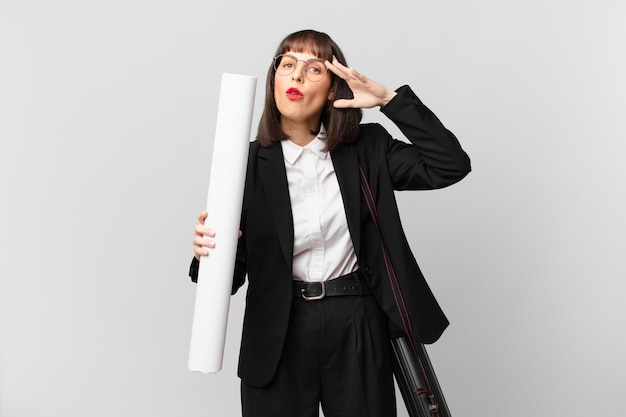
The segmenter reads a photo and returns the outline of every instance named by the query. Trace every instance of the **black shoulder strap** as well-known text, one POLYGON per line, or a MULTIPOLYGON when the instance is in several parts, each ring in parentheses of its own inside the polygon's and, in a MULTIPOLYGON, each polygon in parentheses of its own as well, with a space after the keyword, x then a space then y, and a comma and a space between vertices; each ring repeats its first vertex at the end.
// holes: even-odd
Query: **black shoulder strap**
POLYGON ((379 236, 388 279, 401 320, 407 337, 396 338, 391 340, 394 356, 394 365, 399 387, 411 417, 451 417, 423 343, 418 344, 415 339, 408 312, 401 289, 382 236, 375 201, 365 173, 361 165, 359 163, 360 181, 360 188, 379 236))

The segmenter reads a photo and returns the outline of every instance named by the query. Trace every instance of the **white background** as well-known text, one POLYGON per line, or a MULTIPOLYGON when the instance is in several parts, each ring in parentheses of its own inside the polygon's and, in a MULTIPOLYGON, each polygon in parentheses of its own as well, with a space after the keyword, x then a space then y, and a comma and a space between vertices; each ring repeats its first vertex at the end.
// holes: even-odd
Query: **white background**
MULTIPOLYGON (((623 415, 626 341, 626 206, 624 160, 626 132, 626 5, 620 1, 386 1, 244 2, 113 0, 0 1, 0 416, 5 417, 240 416, 238 379, 235 375, 244 299, 243 291, 232 298, 224 369, 216 375, 190 373, 187 364, 195 288, 186 277, 196 214, 205 206, 221 72, 232 72, 259 77, 254 128, 260 115, 266 71, 279 41, 292 31, 311 27, 328 33, 341 45, 350 65, 391 88, 407 83, 457 136, 472 159, 473 172, 460 183, 445 190, 398 194, 407 233, 426 277, 453 324, 429 350, 453 416, 482 417, 623 415)), ((377 110, 365 111, 366 121, 382 121, 390 131, 396 132, 377 110)))

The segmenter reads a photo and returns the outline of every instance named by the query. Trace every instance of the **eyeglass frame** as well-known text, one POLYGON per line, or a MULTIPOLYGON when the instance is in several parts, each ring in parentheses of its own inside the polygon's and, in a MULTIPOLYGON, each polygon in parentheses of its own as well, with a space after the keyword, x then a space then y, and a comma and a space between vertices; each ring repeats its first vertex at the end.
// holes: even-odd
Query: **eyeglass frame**
POLYGON ((282 76, 288 76, 294 73, 296 66, 294 66, 293 70, 287 74, 279 74, 277 67, 279 58, 288 57, 294 59, 297 65, 298 62, 303 62, 306 64, 304 74, 308 81, 314 82, 318 82, 323 80, 330 71, 326 67, 324 61, 318 58, 312 58, 308 60, 304 60, 298 59, 294 55, 288 54, 281 54, 273 57, 273 68, 275 73, 282 76), (321 62, 323 67, 325 71, 322 77, 318 80, 312 80, 308 77, 308 73, 306 70, 310 62, 321 62))

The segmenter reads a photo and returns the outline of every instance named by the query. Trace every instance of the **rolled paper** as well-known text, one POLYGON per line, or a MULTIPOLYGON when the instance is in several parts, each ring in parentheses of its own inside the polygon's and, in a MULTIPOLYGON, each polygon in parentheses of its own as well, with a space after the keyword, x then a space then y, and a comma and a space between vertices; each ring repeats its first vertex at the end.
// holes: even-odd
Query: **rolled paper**
POLYGON ((222 75, 206 209, 208 213, 206 224, 215 230, 215 247, 208 256, 200 258, 188 364, 189 370, 204 373, 215 373, 221 371, 222 367, 236 252, 249 145, 256 84, 256 77, 224 73, 222 75))

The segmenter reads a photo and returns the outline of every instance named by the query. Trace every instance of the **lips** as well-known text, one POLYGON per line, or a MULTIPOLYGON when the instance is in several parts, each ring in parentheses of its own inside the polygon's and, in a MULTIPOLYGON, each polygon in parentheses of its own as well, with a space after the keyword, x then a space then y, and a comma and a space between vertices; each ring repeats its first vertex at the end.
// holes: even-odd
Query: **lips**
POLYGON ((292 88, 294 87, 290 88, 286 91, 287 98, 288 98, 291 100, 299 100, 303 98, 303 94, 296 88, 292 88))

